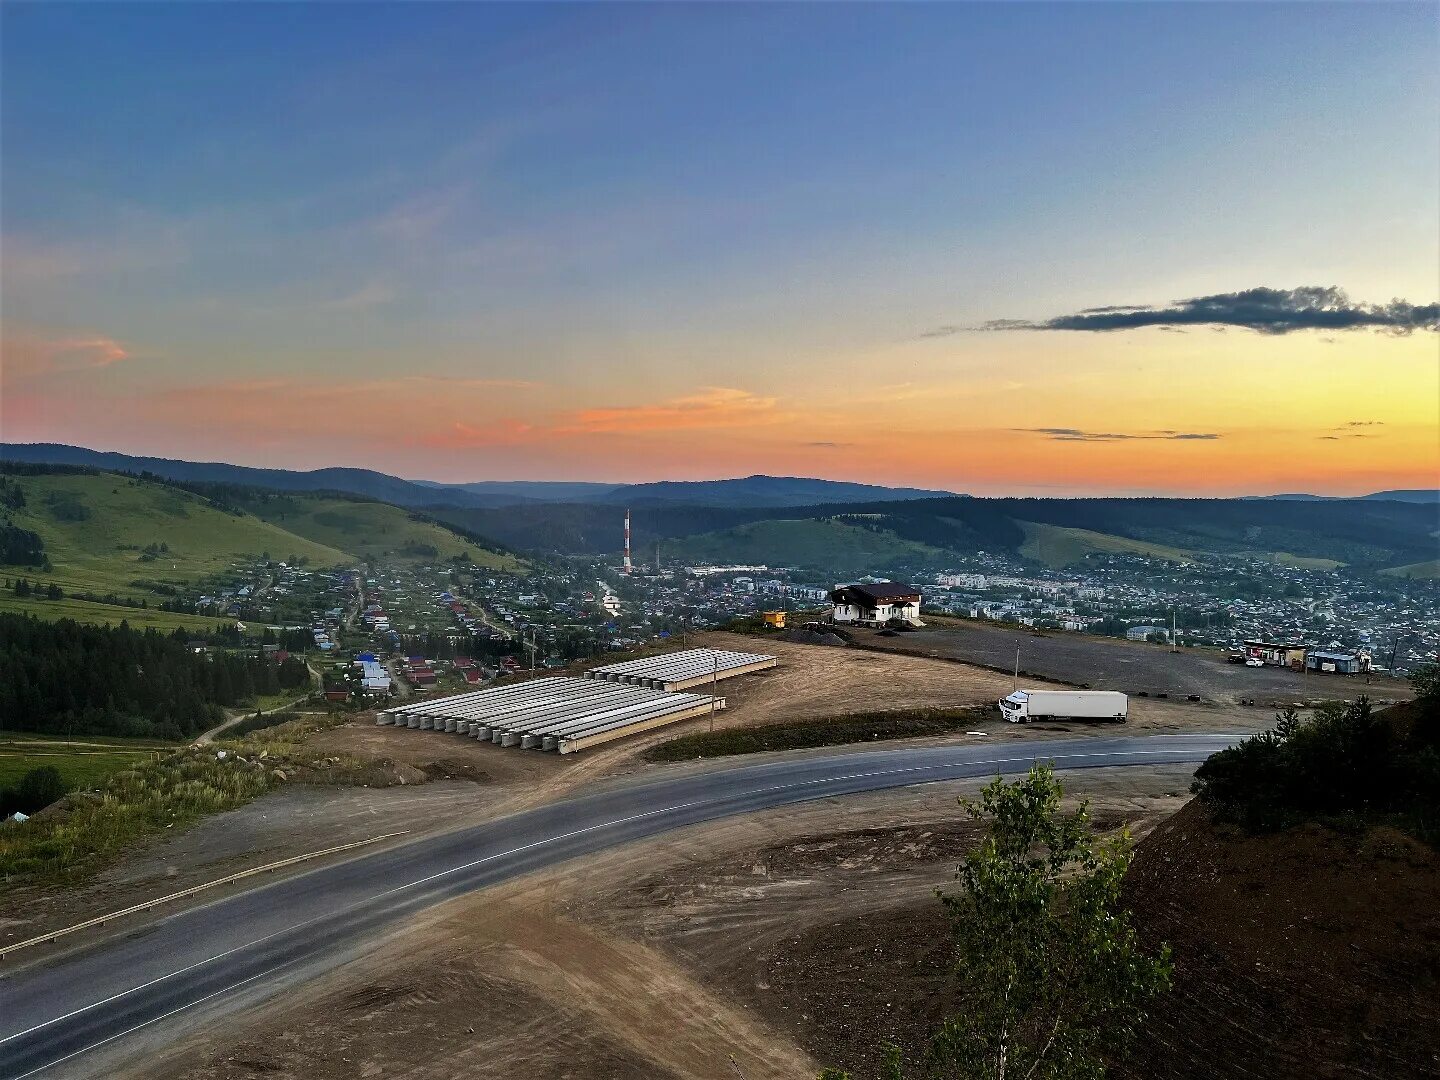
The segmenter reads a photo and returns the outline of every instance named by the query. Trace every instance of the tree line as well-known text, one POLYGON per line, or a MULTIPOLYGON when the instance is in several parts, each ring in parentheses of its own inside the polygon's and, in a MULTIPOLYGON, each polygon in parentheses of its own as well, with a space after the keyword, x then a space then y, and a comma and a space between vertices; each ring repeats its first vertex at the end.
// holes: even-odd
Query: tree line
POLYGON ((196 735, 223 719, 223 707, 240 705, 257 697, 309 685, 309 673, 303 661, 293 657, 281 662, 237 652, 196 653, 187 644, 187 635, 182 629, 166 635, 152 629, 140 632, 122 622, 119 628, 88 626, 66 619, 48 623, 22 614, 0 614, 0 715, 6 728, 74 736, 82 734, 181 739, 196 735))
POLYGON ((48 567, 48 559, 45 553, 42 538, 35 532, 21 528, 8 520, 0 521, 0 564, 24 566, 48 567))

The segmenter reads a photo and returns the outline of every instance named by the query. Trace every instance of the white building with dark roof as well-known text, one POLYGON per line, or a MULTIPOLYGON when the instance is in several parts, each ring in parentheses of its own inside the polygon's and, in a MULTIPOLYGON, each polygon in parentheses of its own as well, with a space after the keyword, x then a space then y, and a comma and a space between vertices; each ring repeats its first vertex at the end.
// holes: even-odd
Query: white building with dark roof
POLYGON ((839 585, 828 594, 833 606, 832 617, 833 622, 866 625, 883 625, 893 619, 919 625, 922 595, 919 587, 886 581, 885 583, 839 585))

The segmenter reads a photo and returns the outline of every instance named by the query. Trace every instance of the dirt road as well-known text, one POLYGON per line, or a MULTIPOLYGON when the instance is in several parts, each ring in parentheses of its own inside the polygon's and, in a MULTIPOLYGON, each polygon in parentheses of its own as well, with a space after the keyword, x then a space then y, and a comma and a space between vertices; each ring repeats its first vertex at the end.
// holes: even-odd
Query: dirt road
POLYGON ((1408 684, 1382 676, 1309 675, 1277 667, 1252 668, 1228 663, 1215 649, 1186 649, 1172 654, 1166 646, 1122 641, 1061 631, 1037 632, 1024 627, 1004 628, 974 621, 949 619, 923 630, 883 638, 868 630, 853 631, 855 639, 866 646, 912 655, 956 659, 1012 671, 1018 646, 1021 670, 1066 683, 1152 696, 1163 694, 1182 699, 1194 694, 1209 702, 1228 706, 1245 699, 1267 708, 1282 707, 1296 701, 1354 697, 1365 693, 1373 700, 1401 700, 1410 698, 1408 684))

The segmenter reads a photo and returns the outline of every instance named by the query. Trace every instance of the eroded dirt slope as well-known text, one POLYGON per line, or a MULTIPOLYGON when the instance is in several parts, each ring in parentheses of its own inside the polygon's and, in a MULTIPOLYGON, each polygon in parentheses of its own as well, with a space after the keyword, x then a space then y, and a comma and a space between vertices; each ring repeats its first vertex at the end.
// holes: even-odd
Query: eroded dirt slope
POLYGON ((1239 1080, 1254 1077, 1383 1078, 1390 1080, 1440 1076, 1440 853, 1389 827, 1348 834, 1310 825, 1272 835, 1250 836, 1214 822, 1201 804, 1192 802, 1142 843, 1127 880, 1127 899, 1146 938, 1172 942, 1176 967, 1174 992, 1156 1003, 1146 1036, 1120 1075, 1135 1080, 1239 1080))

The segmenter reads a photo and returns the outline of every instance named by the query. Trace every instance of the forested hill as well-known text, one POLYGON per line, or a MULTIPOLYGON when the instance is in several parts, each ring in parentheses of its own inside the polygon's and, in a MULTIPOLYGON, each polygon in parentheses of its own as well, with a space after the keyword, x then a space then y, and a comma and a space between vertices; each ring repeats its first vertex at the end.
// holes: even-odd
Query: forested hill
POLYGON ((195 654, 187 645, 184 630, 170 635, 121 627, 83 626, 69 619, 47 622, 21 615, 0 612, 0 715, 10 730, 176 739, 192 737, 224 718, 223 708, 252 701, 256 697, 309 686, 309 673, 303 661, 292 657, 282 662, 220 650, 209 656, 195 654))
POLYGON ((466 508, 583 501, 616 505, 673 504, 724 506, 797 506, 821 503, 904 500, 946 495, 950 493, 799 477, 758 475, 708 481, 667 481, 626 485, 559 481, 514 481, 455 483, 415 481, 368 469, 335 467, 304 471, 138 456, 55 443, 0 443, 0 459, 29 463, 80 466, 109 471, 148 475, 188 484, 235 485, 282 491, 357 495, 412 509, 439 506, 466 508))
MULTIPOLYGON (((659 505, 634 507, 632 514, 633 543, 637 553, 646 558, 657 541, 663 545, 702 535, 711 538, 746 524, 762 520, 839 521, 948 551, 990 550, 1017 553, 1034 541, 1037 526, 1094 534, 1194 553, 1279 553, 1377 568, 1435 558, 1437 520, 1434 506, 1379 500, 1298 501, 1239 499, 993 499, 958 497, 906 501, 782 508, 770 507, 731 508, 659 505)), ((622 520, 618 507, 590 504, 509 507, 503 510, 436 511, 436 515, 523 550, 592 553, 615 552, 621 546, 622 520)), ((706 541, 705 551, 716 551, 716 543, 706 541)))

